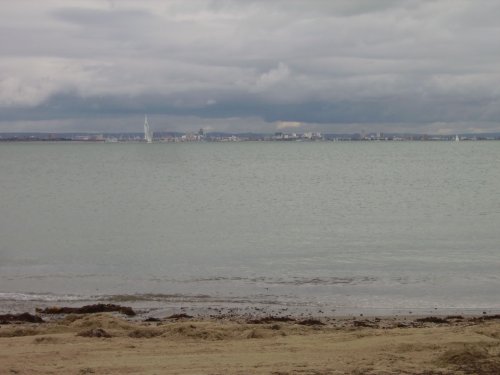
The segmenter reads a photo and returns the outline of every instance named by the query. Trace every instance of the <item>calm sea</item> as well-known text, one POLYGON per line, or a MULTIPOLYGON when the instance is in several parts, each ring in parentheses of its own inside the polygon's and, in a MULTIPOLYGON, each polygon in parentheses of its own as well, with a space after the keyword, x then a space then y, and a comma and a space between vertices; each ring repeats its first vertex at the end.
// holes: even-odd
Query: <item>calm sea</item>
POLYGON ((27 305, 80 303, 97 300, 128 302, 150 308, 211 308, 219 306, 271 306, 276 309, 306 309, 328 313, 431 311, 472 311, 500 309, 500 142, 393 142, 243 143, 142 144, 0 143, 0 312, 27 305))

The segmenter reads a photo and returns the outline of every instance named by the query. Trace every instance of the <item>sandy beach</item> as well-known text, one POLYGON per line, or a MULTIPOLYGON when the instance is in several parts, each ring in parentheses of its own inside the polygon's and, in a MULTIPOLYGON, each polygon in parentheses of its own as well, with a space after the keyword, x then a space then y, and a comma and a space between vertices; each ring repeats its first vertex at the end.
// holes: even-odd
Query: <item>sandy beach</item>
POLYGON ((44 323, 9 322, 0 326, 0 374, 283 374, 500 374, 500 316, 462 317, 373 317, 304 319, 266 316, 256 317, 174 317, 145 322, 142 317, 133 319, 117 313, 98 313, 94 314, 69 314, 53 319, 44 318, 44 323))

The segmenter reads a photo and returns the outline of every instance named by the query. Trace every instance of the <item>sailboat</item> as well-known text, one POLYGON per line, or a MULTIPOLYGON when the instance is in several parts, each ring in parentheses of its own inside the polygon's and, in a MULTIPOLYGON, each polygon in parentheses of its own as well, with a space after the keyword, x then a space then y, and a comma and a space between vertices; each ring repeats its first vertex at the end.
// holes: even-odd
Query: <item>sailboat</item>
POLYGON ((460 139, 458 135, 455 136, 455 140, 456 142, 460 141, 460 139))
POLYGON ((147 118, 147 115, 145 115, 144 130, 144 138, 147 143, 152 143, 153 137, 153 133, 150 128, 149 125, 147 118))

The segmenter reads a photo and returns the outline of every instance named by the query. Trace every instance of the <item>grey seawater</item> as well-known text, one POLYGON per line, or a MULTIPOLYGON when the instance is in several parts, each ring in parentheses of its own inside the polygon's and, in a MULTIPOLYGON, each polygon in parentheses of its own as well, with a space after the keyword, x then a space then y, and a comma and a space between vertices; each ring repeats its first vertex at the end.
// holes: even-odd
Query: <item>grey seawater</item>
POLYGON ((26 143, 0 144, 0 310, 10 310, 19 302, 32 304, 96 300, 133 302, 152 307, 171 306, 205 307, 226 305, 239 306, 260 305, 317 309, 329 313, 429 311, 500 309, 500 142, 318 142, 268 143, 246 142, 238 143, 146 144, 26 143))

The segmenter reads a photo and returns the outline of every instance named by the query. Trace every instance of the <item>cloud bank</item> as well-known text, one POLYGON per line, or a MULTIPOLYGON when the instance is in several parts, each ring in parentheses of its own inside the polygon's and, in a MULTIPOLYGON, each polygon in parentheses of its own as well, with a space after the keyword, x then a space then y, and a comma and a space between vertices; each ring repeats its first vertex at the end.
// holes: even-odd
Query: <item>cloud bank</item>
POLYGON ((356 132, 362 130, 412 132, 431 132, 500 131, 500 41, 496 36, 500 27, 500 3, 491 1, 440 0, 434 1, 407 0, 255 1, 194 0, 190 1, 122 0, 118 1, 84 0, 65 1, 61 0, 0 2, 0 131, 140 131, 144 113, 148 113, 154 130, 191 130, 206 126, 218 131, 244 131, 271 132, 300 125, 300 129, 327 132, 356 132))

